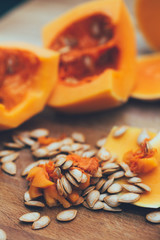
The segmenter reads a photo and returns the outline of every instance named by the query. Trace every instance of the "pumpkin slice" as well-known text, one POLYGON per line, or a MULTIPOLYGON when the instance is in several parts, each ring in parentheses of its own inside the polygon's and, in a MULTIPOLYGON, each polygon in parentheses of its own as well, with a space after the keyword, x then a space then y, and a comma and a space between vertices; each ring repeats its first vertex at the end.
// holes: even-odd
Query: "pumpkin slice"
POLYGON ((18 126, 25 121, 42 110, 44 107, 48 99, 49 95, 55 84, 57 79, 57 68, 58 64, 59 54, 53 51, 40 48, 30 45, 22 43, 9 43, 5 44, 0 44, 0 129, 4 129, 13 128, 18 126))
POLYGON ((122 104, 128 99, 134 84, 135 58, 136 50, 134 31, 127 11, 122 0, 102 0, 98 1, 92 1, 79 6, 65 14, 61 17, 45 26, 43 30, 43 38, 44 46, 60 52, 59 77, 58 82, 49 100, 49 105, 61 111, 72 113, 78 113, 89 112, 111 108, 122 104))
MULTIPOLYGON (((135 203, 134 204, 138 206, 145 207, 156 208, 160 207, 160 147, 157 151, 156 158, 158 162, 157 166, 155 166, 155 159, 152 160, 150 157, 148 163, 146 161, 146 159, 143 163, 145 168, 145 163, 150 165, 148 166, 152 171, 146 172, 148 173, 138 174, 138 176, 142 178, 142 182, 147 185, 151 188, 151 192, 146 193, 142 194, 140 200, 139 200, 135 203)), ((118 162, 122 162, 124 160, 124 156, 127 152, 132 151, 136 151, 139 147, 137 141, 138 137, 140 134, 142 130, 140 128, 130 127, 127 130, 123 135, 117 138, 114 137, 113 134, 116 128, 117 127, 114 127, 109 134, 107 138, 107 140, 104 146, 112 155, 116 154, 118 158, 117 159, 118 162)), ((150 131, 148 131, 148 133, 151 139, 156 135, 156 134, 150 131)))
POLYGON ((145 100, 155 100, 160 99, 160 54, 149 54, 151 55, 146 55, 139 57, 137 61, 136 80, 136 84, 134 90, 133 88, 132 96, 133 98, 145 100))
POLYGON ((159 28, 160 30, 160 1, 158 0, 136 0, 135 3, 135 9, 138 25, 140 29, 147 41, 151 46, 153 49, 160 50, 160 33, 159 28))

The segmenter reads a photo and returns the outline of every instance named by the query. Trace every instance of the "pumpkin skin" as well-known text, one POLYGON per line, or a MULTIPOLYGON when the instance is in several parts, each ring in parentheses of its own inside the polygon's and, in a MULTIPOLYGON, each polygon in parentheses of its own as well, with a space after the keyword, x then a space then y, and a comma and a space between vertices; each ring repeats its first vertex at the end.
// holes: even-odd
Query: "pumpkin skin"
MULTIPOLYGON (((129 127, 125 133, 124 134, 118 138, 114 138, 113 135, 112 135, 116 128, 117 127, 113 127, 107 138, 106 142, 104 146, 111 154, 111 155, 116 154, 118 158, 117 159, 118 162, 122 162, 124 154, 130 150, 135 151, 138 149, 137 139, 142 130, 142 129, 134 127, 129 127)), ((140 199, 136 202, 134 203, 135 205, 143 207, 156 208, 160 207, 160 155, 160 149, 157 149, 158 158, 158 166, 154 169, 148 173, 144 174, 138 174, 138 175, 142 180, 143 183, 148 185, 151 189, 151 192, 146 193, 142 194, 140 199)), ((150 131, 147 131, 151 139, 156 135, 156 134, 150 131)), ((120 180, 121 183, 124 183, 125 180, 120 180)))
POLYGON ((48 99, 49 95, 55 84, 57 79, 57 71, 59 59, 59 54, 53 51, 44 49, 23 43, 0 43, 0 56, 1 66, 4 66, 4 69, 1 69, 2 73, 0 83, 1 81, 0 108, 0 130, 15 128, 28 119, 39 112, 42 111, 48 99), (6 57, 8 66, 4 65, 6 57))
POLYGON ((157 29, 160 29, 160 16, 159 12, 160 6, 160 1, 158 0, 151 0, 153 1, 147 0, 136 0, 135 3, 135 11, 138 25, 142 33, 149 44, 152 48, 156 50, 160 50, 160 31, 157 29))
POLYGON ((136 79, 136 82, 134 90, 133 88, 132 96, 133 98, 145 100, 155 100, 160 99, 160 54, 149 54, 151 55, 146 55, 142 56, 137 59, 136 79))
POLYGON ((61 52, 59 70, 59 80, 49 100, 48 104, 53 107, 61 111, 69 113, 83 113, 106 109, 118 106, 127 101, 133 87, 134 83, 135 62, 136 48, 134 32, 132 24, 130 20, 129 15, 122 1, 123 0, 102 0, 100 1, 92 1, 79 6, 65 14, 61 17, 45 26, 43 30, 43 41, 45 47, 61 52), (90 27, 97 21, 102 31, 99 36, 92 36, 93 33, 90 33, 90 27), (68 34, 70 37, 70 52, 63 53, 65 45, 63 40, 65 39, 68 34), (101 41, 103 37, 107 39, 102 43, 101 41), (77 38, 78 39, 76 45, 74 41, 77 38), (90 61, 95 67, 90 66, 90 61), (108 27, 108 31, 104 29, 108 27), (86 56, 88 57, 85 63, 86 56))

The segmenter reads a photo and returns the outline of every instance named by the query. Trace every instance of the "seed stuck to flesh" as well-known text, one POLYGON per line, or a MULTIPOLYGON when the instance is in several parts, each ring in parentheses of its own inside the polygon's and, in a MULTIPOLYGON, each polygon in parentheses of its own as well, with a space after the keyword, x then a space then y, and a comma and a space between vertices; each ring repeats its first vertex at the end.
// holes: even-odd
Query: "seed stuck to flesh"
POLYGON ((148 134, 146 129, 143 129, 138 137, 137 141, 138 145, 140 145, 141 146, 144 142, 146 139, 150 139, 150 136, 148 134))
POLYGON ((106 137, 104 138, 102 138, 97 141, 96 144, 97 147, 100 148, 104 145, 106 141, 106 137))
POLYGON ((121 192, 122 190, 122 186, 118 183, 113 183, 107 190, 108 192, 112 194, 121 192))
POLYGON ((72 209, 70 210, 66 210, 59 213, 56 218, 57 218, 58 221, 64 221, 64 222, 73 220, 73 218, 74 220, 77 214, 77 210, 72 209))
POLYGON ((97 156, 103 161, 109 160, 111 156, 109 152, 108 152, 103 146, 98 152, 97 156))
POLYGON ((127 126, 120 126, 122 127, 117 127, 116 129, 113 133, 113 137, 115 138, 122 137, 120 136, 124 135, 128 128, 127 126))
POLYGON ((20 221, 25 222, 33 222, 37 221, 40 217, 40 213, 36 212, 30 212, 32 213, 27 213, 23 215, 19 218, 20 221))
POLYGON ((28 201, 24 203, 25 205, 33 207, 38 207, 42 208, 45 207, 45 204, 39 201, 28 201))
POLYGON ((6 240, 7 238, 7 236, 4 230, 0 229, 0 240, 6 240))
POLYGON ((128 184, 124 184, 122 185, 124 189, 130 192, 137 193, 141 194, 141 193, 145 192, 143 190, 133 185, 128 184))
POLYGON ((150 222, 155 223, 160 223, 160 211, 156 211, 152 212, 146 215, 146 219, 150 222))
POLYGON ((100 193, 99 191, 95 190, 94 190, 89 193, 88 194, 86 198, 86 200, 90 208, 91 207, 92 208, 99 199, 100 193))
POLYGON ((34 229, 34 230, 43 228, 49 225, 50 221, 51 221, 49 217, 48 216, 44 216, 42 217, 36 221, 32 224, 32 229, 34 229))
POLYGON ((11 175, 15 175, 16 173, 16 164, 12 162, 5 162, 7 163, 3 163, 2 166, 2 170, 11 175))
POLYGON ((31 131, 29 135, 31 136, 29 137, 36 138, 37 139, 41 137, 45 137, 49 135, 49 131, 47 129, 41 128, 39 129, 35 129, 32 131, 31 131))
POLYGON ((119 202, 126 203, 133 203, 139 200, 140 199, 140 195, 136 193, 124 193, 126 194, 122 194, 119 198, 119 202))
POLYGON ((118 203, 119 196, 116 194, 108 196, 107 195, 104 199, 105 204, 106 203, 111 207, 116 207, 120 205, 119 201, 118 203))
POLYGON ((1 162, 3 163, 15 161, 19 156, 19 152, 15 152, 13 153, 8 155, 1 158, 1 162))
POLYGON ((73 139, 75 142, 84 143, 85 142, 85 138, 84 134, 77 132, 73 132, 75 133, 71 133, 73 134, 71 135, 73 139))

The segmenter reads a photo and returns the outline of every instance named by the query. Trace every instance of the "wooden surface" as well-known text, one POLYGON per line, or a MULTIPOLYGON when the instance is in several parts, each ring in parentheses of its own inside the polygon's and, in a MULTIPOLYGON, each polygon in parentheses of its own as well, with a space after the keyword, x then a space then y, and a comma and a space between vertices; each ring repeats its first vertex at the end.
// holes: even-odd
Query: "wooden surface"
MULTIPOLYGON (((75 220, 69 223, 58 223, 55 219, 56 215, 61 209, 46 208, 40 211, 42 215, 46 214, 50 216, 52 220, 50 225, 46 228, 41 230, 31 230, 31 225, 19 223, 18 219, 22 214, 31 211, 23 205, 23 195, 27 188, 27 183, 25 179, 20 176, 22 169, 32 161, 29 151, 23 150, 17 162, 18 171, 16 177, 11 177, 0 170, 0 227, 6 231, 9 240, 26 240, 30 239, 37 240, 112 240, 160 240, 160 225, 154 225, 145 221, 145 216, 150 210, 128 205, 123 207, 124 211, 121 213, 112 213, 100 211, 96 212, 90 211, 82 207, 78 207, 78 214, 75 220)), ((132 100, 125 105, 116 109, 88 115, 74 116, 70 116, 59 114, 48 108, 44 111, 21 126, 18 130, 30 130, 39 127, 47 127, 51 132, 52 136, 57 136, 63 133, 69 134, 73 131, 82 131, 87 137, 89 144, 95 144, 96 140, 108 133, 112 126, 124 124, 141 127, 147 127, 160 129, 160 119, 159 102, 153 103, 148 103, 132 100)), ((33 43, 40 45, 40 30, 42 25, 64 12, 72 6, 76 5, 84 0, 79 1, 69 0, 58 1, 46 0, 34 0, 20 7, 4 17, 0 22, 0 41, 7 41, 18 40, 33 43)), ((9 131, 0 134, 1 147, 4 141, 8 141, 13 131, 9 131)), ((143 43, 143 41, 139 41, 138 47, 141 52, 146 51, 146 47, 143 43)), ((130 0, 126 0, 128 5, 132 5, 130 0)))

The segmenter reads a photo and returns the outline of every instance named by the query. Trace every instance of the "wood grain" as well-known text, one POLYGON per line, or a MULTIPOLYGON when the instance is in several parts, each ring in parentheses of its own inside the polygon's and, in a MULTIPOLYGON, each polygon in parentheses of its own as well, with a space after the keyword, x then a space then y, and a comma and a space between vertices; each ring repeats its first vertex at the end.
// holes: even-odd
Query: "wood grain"
MULTIPOLYGON (((0 228, 3 228, 7 233, 9 240, 26 240, 31 239, 38 240, 54 240, 58 239, 63 240, 89 240, 105 240, 103 239, 120 240, 160 240, 160 225, 149 224, 145 219, 145 216, 151 209, 145 209, 134 206, 128 205, 123 206, 123 213, 112 213, 100 211, 95 212, 87 210, 82 207, 78 207, 78 213, 76 218, 73 222, 67 223, 58 223, 55 219, 57 213, 62 209, 58 208, 46 208, 40 211, 42 215, 46 214, 50 216, 52 220, 50 225, 46 228, 41 230, 31 230, 31 225, 27 224, 19 223, 18 218, 23 214, 31 210, 23 205, 23 194, 27 188, 27 183, 25 179, 20 176, 22 169, 32 161, 32 159, 28 150, 23 150, 17 162, 18 171, 16 177, 11 177, 0 170, 0 228)), ((83 132, 87 137, 88 143, 95 144, 96 140, 107 134, 112 126, 124 124, 142 127, 147 127, 160 129, 160 118, 159 103, 145 103, 132 100, 122 107, 112 110, 93 114, 77 116, 63 115, 65 114, 55 113, 52 109, 48 108, 42 113, 31 119, 16 130, 30 130, 39 127, 47 127, 51 132, 51 136, 57 136, 63 133, 71 134, 74 130, 83 132)), ((1 143, 10 139, 10 137, 13 131, 10 131, 1 133, 1 143)))

